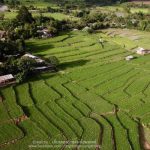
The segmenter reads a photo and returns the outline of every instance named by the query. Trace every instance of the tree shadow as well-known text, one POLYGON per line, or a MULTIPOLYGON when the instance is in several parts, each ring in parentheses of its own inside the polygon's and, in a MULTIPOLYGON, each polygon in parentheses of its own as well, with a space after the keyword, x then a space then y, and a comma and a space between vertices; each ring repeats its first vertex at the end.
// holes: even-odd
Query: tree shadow
POLYGON ((88 62, 89 62, 89 60, 85 60, 81 59, 79 60, 73 61, 61 63, 58 67, 58 69, 63 70, 67 69, 68 68, 72 68, 76 67, 83 66, 88 62))
POLYGON ((28 51, 29 52, 37 53, 46 51, 52 48, 53 48, 55 47, 51 44, 50 43, 46 44, 38 44, 33 42, 29 42, 27 43, 28 51))

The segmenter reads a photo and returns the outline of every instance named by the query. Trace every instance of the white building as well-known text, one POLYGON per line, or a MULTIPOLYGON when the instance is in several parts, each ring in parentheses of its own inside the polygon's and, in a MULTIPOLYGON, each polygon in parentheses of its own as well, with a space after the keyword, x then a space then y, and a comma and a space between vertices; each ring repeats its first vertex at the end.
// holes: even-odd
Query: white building
POLYGON ((38 57, 31 54, 27 53, 28 54, 23 55, 23 57, 27 57, 35 59, 38 57))
POLYGON ((16 81, 12 74, 10 74, 6 75, 0 76, 0 86, 4 86, 10 84, 17 82, 16 81))
POLYGON ((91 28, 87 26, 83 28, 82 31, 87 31, 91 28))
POLYGON ((21 57, 26 57, 34 59, 37 63, 43 63, 44 61, 44 60, 38 57, 28 53, 24 55, 21 57))
POLYGON ((73 28, 73 31, 77 31, 79 30, 75 28, 74 30, 73 28))
POLYGON ((147 50, 141 47, 139 47, 136 51, 136 53, 141 55, 150 54, 150 50, 147 50))
POLYGON ((43 28, 45 29, 39 29, 37 32, 39 35, 40 36, 43 38, 49 38, 53 36, 47 28, 43 28))
POLYGON ((125 60, 129 61, 130 60, 134 59, 134 56, 130 55, 126 57, 125 56, 125 60))

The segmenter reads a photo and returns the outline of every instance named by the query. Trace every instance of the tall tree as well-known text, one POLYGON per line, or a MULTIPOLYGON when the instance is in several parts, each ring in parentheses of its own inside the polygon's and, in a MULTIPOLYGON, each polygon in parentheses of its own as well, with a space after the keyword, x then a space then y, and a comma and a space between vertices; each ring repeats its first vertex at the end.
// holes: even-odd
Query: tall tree
POLYGON ((17 17, 16 17, 19 22, 24 23, 30 23, 34 22, 34 20, 31 13, 30 13, 27 8, 28 7, 22 6, 19 11, 17 17))

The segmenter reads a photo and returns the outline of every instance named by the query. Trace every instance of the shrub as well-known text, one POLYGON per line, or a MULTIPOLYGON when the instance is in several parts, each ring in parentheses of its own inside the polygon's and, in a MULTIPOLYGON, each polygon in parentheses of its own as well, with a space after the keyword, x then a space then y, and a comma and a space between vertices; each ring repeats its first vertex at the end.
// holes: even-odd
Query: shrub
POLYGON ((53 65, 56 66, 60 65, 59 64, 59 60, 56 58, 58 57, 52 56, 46 59, 47 61, 48 62, 53 65))

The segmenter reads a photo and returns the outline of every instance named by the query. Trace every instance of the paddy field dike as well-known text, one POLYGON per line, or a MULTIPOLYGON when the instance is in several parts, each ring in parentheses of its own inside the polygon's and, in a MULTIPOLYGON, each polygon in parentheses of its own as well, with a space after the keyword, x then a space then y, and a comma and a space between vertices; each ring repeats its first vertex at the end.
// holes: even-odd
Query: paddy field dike
MULTIPOLYGON (((48 141, 48 144, 55 147, 49 149, 61 149, 68 150, 67 142, 72 141, 76 141, 73 147, 76 148, 84 149, 82 141, 93 141, 100 146, 100 150, 141 150, 146 142, 150 141, 149 134, 150 116, 150 55, 141 56, 136 54, 134 50, 138 47, 150 48, 150 34, 146 32, 130 30, 114 29, 108 29, 91 34, 81 31, 71 31, 67 33, 63 33, 56 37, 48 39, 33 39, 26 41, 29 51, 30 52, 41 57, 55 56, 59 59, 60 63, 58 67, 59 71, 56 73, 43 73, 38 75, 19 85, 4 88, 0 90, 0 94, 2 98, 0 102, 0 149, 7 150, 21 150, 32 149, 31 146, 44 143, 36 143, 36 141, 48 141), (136 58, 128 62, 124 58, 129 55, 132 55, 136 58), (59 143, 59 148, 57 146, 56 141, 65 141, 59 143), (99 39, 103 39, 103 43, 99 43, 99 39), (143 138, 143 132, 145 132, 143 138)), ((86 149, 94 150, 96 148, 87 146, 86 149)), ((46 149, 39 146, 37 149, 46 149)))

